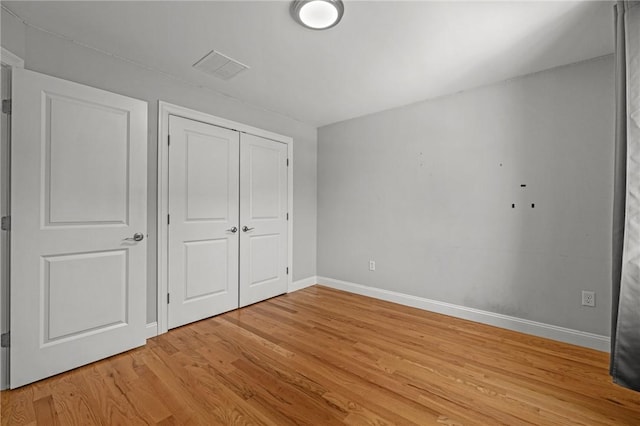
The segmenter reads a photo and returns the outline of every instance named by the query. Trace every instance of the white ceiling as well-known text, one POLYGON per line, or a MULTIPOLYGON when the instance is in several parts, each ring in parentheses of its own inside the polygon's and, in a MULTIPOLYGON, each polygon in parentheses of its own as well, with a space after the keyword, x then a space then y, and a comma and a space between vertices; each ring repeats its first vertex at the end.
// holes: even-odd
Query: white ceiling
POLYGON ((499 2, 345 1, 345 15, 338 26, 326 31, 308 30, 295 23, 289 16, 289 1, 171 2, 2 2, 30 25, 54 32, 141 64, 211 88, 250 103, 314 125, 323 125, 557 66, 592 58, 613 52, 613 2, 499 2), (193 69, 192 65, 213 48, 251 67, 228 82, 193 69))

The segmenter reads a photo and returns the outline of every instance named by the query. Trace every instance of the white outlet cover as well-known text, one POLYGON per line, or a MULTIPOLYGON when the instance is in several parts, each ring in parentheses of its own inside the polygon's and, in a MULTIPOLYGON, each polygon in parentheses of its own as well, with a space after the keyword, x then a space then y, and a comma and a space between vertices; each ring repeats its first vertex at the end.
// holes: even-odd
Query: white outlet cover
POLYGON ((595 307, 595 292, 591 291, 582 291, 582 305, 584 306, 595 307))

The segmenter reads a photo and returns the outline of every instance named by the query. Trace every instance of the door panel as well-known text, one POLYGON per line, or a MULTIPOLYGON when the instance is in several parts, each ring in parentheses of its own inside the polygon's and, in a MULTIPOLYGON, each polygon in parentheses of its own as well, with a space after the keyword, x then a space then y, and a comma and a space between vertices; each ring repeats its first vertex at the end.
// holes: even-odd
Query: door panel
POLYGON ((126 275, 127 261, 127 250, 115 250, 99 252, 56 256, 43 256, 44 268, 44 298, 43 329, 45 333, 43 341, 44 345, 63 338, 78 338, 87 333, 91 333, 115 326, 126 325, 127 279, 126 275), (69 310, 70 301, 72 301, 74 308, 69 310))
POLYGON ((146 239, 135 241, 130 239, 134 233, 146 234, 146 180, 147 106, 145 102, 21 69, 13 69, 11 235, 11 387, 17 387, 144 344, 146 315, 146 239))
POLYGON ((172 328, 238 308, 238 233, 230 230, 238 227, 239 181, 239 136, 238 132, 171 115, 169 122, 170 145, 169 150, 169 208, 170 220, 168 237, 168 284, 170 296, 168 324, 172 328))
POLYGON ((212 135, 200 134, 193 132, 187 132, 185 146, 187 156, 185 165, 187 176, 186 186, 187 190, 186 199, 187 204, 186 221, 195 221, 200 220, 229 222, 229 204, 226 196, 230 185, 236 181, 229 176, 230 170, 229 159, 231 154, 230 150, 237 150, 236 146, 230 146, 229 139, 212 135))
POLYGON ((244 306, 287 292, 287 286, 287 188, 287 145, 249 134, 241 134, 241 167, 240 184, 241 188, 240 221, 242 228, 240 244, 240 306, 244 306))
POLYGON ((45 147, 45 226, 76 224, 80 225, 114 223, 123 224, 127 223, 128 205, 128 175, 127 171, 128 149, 128 112, 120 109, 44 92, 46 137, 44 141, 45 147), (66 123, 83 123, 83 126, 70 126, 66 123))
POLYGON ((213 259, 227 259, 229 250, 227 238, 223 238, 214 240, 190 242, 185 243, 185 260, 186 278, 185 301, 191 301, 195 299, 218 294, 227 290, 229 281, 228 270, 228 266, 227 261, 220 263, 210 261, 213 259))
MULTIPOLYGON (((243 151, 248 157, 245 162, 250 168, 248 187, 249 213, 248 219, 253 220, 276 220, 280 218, 282 205, 280 186, 281 182, 281 167, 286 165, 282 163, 281 150, 270 146, 266 147, 258 145, 254 143, 254 145, 250 145, 247 149, 243 151)), ((279 149, 282 144, 279 144, 274 147, 279 149)), ((284 160, 286 161, 286 151, 284 160)))

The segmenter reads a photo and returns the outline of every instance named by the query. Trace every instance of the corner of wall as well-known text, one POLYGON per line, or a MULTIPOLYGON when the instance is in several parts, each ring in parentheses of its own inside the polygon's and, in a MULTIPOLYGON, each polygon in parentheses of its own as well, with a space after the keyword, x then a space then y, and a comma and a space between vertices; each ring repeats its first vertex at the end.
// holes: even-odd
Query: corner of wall
POLYGON ((316 279, 316 283, 331 288, 378 299, 435 313, 454 317, 535 336, 584 347, 604 352, 608 352, 610 348, 610 337, 554 325, 486 311, 411 295, 394 291, 385 290, 360 284, 319 276, 316 279))
POLYGON ((25 60, 26 52, 26 26, 22 20, 11 12, 6 6, 2 5, 2 9, 0 10, 1 20, 1 27, 0 43, 3 47, 19 57, 25 60))

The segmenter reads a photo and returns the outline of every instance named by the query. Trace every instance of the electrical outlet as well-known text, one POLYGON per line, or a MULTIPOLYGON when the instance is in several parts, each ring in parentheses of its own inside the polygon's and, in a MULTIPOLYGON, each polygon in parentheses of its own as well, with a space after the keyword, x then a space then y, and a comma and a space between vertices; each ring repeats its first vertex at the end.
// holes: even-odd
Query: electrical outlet
POLYGON ((375 271, 376 265, 374 260, 370 260, 369 263, 369 270, 371 271, 375 271))
POLYGON ((595 307, 595 292, 591 291, 582 291, 582 305, 584 306, 595 307))

